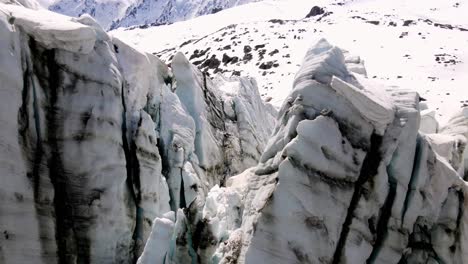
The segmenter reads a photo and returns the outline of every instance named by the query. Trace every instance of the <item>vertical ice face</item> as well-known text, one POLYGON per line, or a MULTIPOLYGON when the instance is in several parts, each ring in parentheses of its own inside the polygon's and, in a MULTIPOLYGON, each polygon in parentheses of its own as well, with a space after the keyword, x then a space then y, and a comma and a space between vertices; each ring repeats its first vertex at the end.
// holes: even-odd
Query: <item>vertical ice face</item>
MULTIPOLYGON (((9 99, 0 104, 1 113, 0 118, 2 125, 0 141, 1 142, 0 171, 2 182, 0 189, 1 196, 0 203, 0 223, 2 235, 0 254, 0 262, 4 263, 23 262, 29 262, 29 257, 22 254, 23 249, 37 256, 41 255, 41 246, 39 224, 34 201, 35 197, 30 180, 25 176, 28 171, 27 160, 22 151, 23 147, 18 139, 19 128, 23 126, 19 120, 19 107, 24 99, 22 93, 24 81, 21 56, 22 52, 19 48, 22 38, 20 33, 16 31, 14 26, 10 25, 7 17, 2 15, 0 19, 0 33, 1 37, 0 46, 0 78, 2 82, 0 86, 1 98, 9 99), (9 237, 17 239, 13 242, 9 237)), ((45 263, 40 258, 37 263, 45 263)), ((37 136, 32 130, 32 137, 37 136)), ((55 256, 49 261, 56 261, 55 256)), ((44 223, 45 228, 51 226, 44 223)), ((32 147, 36 145, 33 139, 32 147)))
MULTIPOLYGON (((44 11, 34 11, 9 5, 2 5, 2 9, 9 10, 15 19, 7 23, 9 18, 2 14, 2 45, 8 53, 3 55, 1 61, 9 64, 2 68, 2 81, 5 91, 14 91, 19 100, 9 100, 5 97, 5 103, 10 102, 10 110, 2 115, 9 127, 2 131, 2 159, 13 166, 1 166, 3 181, 12 183, 2 194, 7 202, 2 204, 0 226, 8 239, 2 242, 1 259, 6 263, 41 261, 45 263, 58 261, 69 262, 131 262, 137 255, 149 234, 152 220, 169 210, 169 196, 165 179, 161 173, 161 165, 154 122, 143 109, 144 104, 138 104, 140 100, 132 101, 133 75, 141 74, 141 69, 129 68, 123 70, 125 62, 132 63, 118 55, 118 48, 124 55, 127 47, 103 38, 96 29, 44 11), (22 208, 29 207, 28 213, 20 217, 22 208), (21 249, 24 242, 30 254, 25 254, 21 249), (8 133, 9 129, 16 130, 16 137, 8 133), (19 225, 19 218, 30 222, 19 225)), ((134 97, 146 98, 149 91, 162 89, 157 82, 152 82, 152 86, 134 97)), ((156 69, 147 61, 146 66, 150 69, 156 69)), ((150 78, 151 74, 145 72, 146 78, 150 78)))
POLYGON ((179 53, 173 58, 171 66, 176 80, 175 94, 176 93, 184 107, 195 122, 195 152, 199 161, 199 166, 206 170, 214 170, 217 165, 221 167, 223 160, 222 150, 221 152, 223 136, 221 132, 225 130, 224 125, 224 115, 220 96, 214 93, 215 91, 212 87, 211 81, 186 59, 182 53, 179 53))

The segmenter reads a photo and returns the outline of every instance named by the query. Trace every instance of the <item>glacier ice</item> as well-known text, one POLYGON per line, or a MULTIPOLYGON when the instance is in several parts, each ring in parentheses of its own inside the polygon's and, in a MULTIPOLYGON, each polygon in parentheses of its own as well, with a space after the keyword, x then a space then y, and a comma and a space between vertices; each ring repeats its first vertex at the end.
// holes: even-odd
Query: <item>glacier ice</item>
MULTIPOLYGON (((174 222, 174 232, 184 232, 188 238, 202 213, 206 195, 211 187, 224 184, 226 178, 251 166, 255 162, 249 159, 244 163, 241 153, 254 145, 260 154, 274 124, 274 111, 262 101, 257 91, 249 101, 239 91, 226 96, 213 84, 206 85, 192 78, 204 75, 190 64, 187 71, 180 71, 175 60, 171 68, 154 56, 138 51, 116 38, 110 37, 89 15, 73 19, 43 10, 35 10, 9 4, 0 4, 0 8, 8 11, 0 14, 0 71, 2 100, 0 121, 5 127, 0 134, 2 185, 0 189, 0 228, 3 234, 0 250, 0 263, 58 262, 103 263, 134 263, 144 250, 148 238, 161 249, 158 254, 146 253, 144 258, 166 258, 163 251, 173 252, 175 257, 183 258, 184 250, 175 250, 176 245, 169 245, 163 250, 157 241, 173 241, 170 221, 174 222), (231 106, 232 97, 239 100, 239 104, 252 105, 268 117, 244 112, 251 109, 234 107, 238 116, 226 118, 223 107, 231 106), (263 124, 262 130, 252 132, 259 137, 244 135, 252 123, 263 124), (200 135, 210 135, 215 148, 206 150, 204 139, 199 143, 200 135), (184 207, 187 212, 180 212, 171 220, 167 213, 184 207), (230 135, 228 140, 225 123, 229 123, 230 135), (211 114, 215 111, 220 115, 214 118, 211 114), (229 149, 229 157, 223 149, 229 149)), ((237 79, 228 79, 247 89, 257 89, 255 84, 237 79)), ((186 247, 191 250, 189 256, 193 258, 193 249, 186 247)))
POLYGON ((463 109, 441 127, 415 92, 397 87, 388 87, 368 79, 362 60, 323 40, 310 48, 295 79, 293 88, 279 111, 262 101, 255 80, 247 77, 210 76, 193 65, 179 52, 168 66, 154 55, 142 52, 109 35, 88 15, 74 19, 14 5, 0 4, 7 13, 0 13, 0 121, 2 128, 0 135, 0 263, 284 263, 465 263, 468 258, 467 214, 465 208, 467 189, 466 180, 468 121, 467 108, 463 109))

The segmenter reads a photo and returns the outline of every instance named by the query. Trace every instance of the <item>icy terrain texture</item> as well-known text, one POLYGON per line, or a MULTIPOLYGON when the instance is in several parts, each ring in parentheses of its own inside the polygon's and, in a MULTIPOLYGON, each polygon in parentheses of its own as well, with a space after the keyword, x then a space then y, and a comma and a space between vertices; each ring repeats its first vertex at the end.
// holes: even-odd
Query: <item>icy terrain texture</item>
MULTIPOLYGON (((109 37, 91 16, 70 18, 44 10, 34 10, 10 4, 0 4, 0 66, 1 94, 0 173, 1 177, 0 194, 0 263, 134 263, 140 255, 151 232, 154 218, 172 217, 170 212, 184 207, 195 216, 202 215, 207 193, 215 185, 223 186, 228 177, 256 164, 262 153, 275 122, 275 110, 261 100, 255 81, 245 78, 219 78, 214 82, 190 63, 181 53, 169 68, 156 57, 136 50, 117 39, 109 37)), ((153 224, 170 228, 162 220, 153 224)))

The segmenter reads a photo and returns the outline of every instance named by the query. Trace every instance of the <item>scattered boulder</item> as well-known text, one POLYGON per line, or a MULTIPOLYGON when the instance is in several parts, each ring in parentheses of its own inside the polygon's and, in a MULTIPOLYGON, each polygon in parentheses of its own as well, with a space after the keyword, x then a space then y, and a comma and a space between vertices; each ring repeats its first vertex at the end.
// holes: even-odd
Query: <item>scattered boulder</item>
POLYGON ((270 56, 272 56, 280 52, 278 51, 280 50, 276 49, 269 53, 270 56))
POLYGON ((224 9, 220 7, 217 7, 213 8, 211 13, 214 14, 219 12, 223 10, 224 9))
POLYGON ((379 21, 370 20, 368 21, 365 22, 371 24, 375 25, 379 25, 381 23, 379 21))
POLYGON ((259 59, 260 60, 262 60, 263 59, 266 52, 266 49, 262 49, 258 51, 259 59))
POLYGON ((257 50, 261 48, 264 48, 265 46, 265 44, 261 44, 254 46, 255 50, 257 50))
POLYGON ((209 67, 207 68, 211 69, 216 69, 220 66, 221 62, 216 58, 216 55, 212 55, 209 59, 205 60, 201 66, 201 68, 209 67))
POLYGON ((253 57, 251 53, 246 53, 243 58, 244 63, 248 62, 248 61, 252 60, 253 57))
POLYGON ((231 57, 226 54, 223 54, 222 63, 226 64, 225 65, 229 63, 234 64, 238 62, 239 60, 239 58, 237 56, 231 57))
POLYGON ((274 24, 278 24, 283 25, 284 23, 284 21, 280 19, 272 19, 268 21, 274 24))
POLYGON ((322 8, 318 6, 314 6, 306 16, 306 18, 308 18, 324 14, 325 12, 326 11, 322 8))
POLYGON ((195 49, 193 53, 189 58, 189 60, 196 59, 194 58, 199 58, 206 55, 207 53, 211 48, 209 47, 206 49, 201 51, 197 49, 196 50, 195 49))
POLYGON ((270 61, 268 62, 263 62, 259 67, 260 69, 265 70, 271 69, 272 67, 276 67, 275 68, 279 66, 280 65, 276 62, 274 61, 270 61))
POLYGON ((415 21, 411 20, 405 20, 403 24, 403 26, 408 26, 416 24, 415 21))

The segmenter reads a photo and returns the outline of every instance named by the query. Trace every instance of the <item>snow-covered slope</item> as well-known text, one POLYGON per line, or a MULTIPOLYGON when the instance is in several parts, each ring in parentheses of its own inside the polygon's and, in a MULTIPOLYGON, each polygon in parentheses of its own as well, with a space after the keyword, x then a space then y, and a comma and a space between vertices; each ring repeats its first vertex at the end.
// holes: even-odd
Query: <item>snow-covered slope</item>
POLYGON ((468 101, 468 90, 465 86, 468 82, 468 55, 465 48, 468 42, 468 4, 462 1, 451 0, 447 1, 386 1, 374 0, 337 1, 327 0, 316 1, 300 0, 268 0, 233 8, 219 13, 169 25, 144 29, 117 30, 112 33, 145 50, 160 55, 163 60, 169 61, 176 51, 181 51, 200 67, 209 72, 219 71, 234 74, 249 75, 255 77, 259 84, 261 94, 265 99, 271 97, 274 104, 280 105, 290 90, 295 73, 298 69, 303 56, 310 44, 324 37, 345 48, 353 54, 359 54, 369 70, 367 75, 388 85, 396 85, 418 91, 422 97, 428 100, 429 107, 437 111, 436 117, 444 122, 454 112, 468 101), (317 5, 324 9, 325 13, 305 19, 312 7, 317 5), (163 39, 156 36, 165 35, 163 39))

